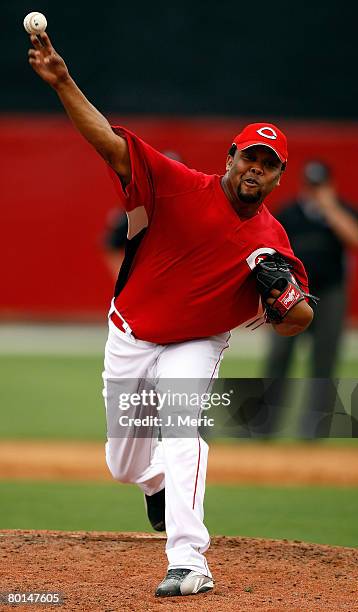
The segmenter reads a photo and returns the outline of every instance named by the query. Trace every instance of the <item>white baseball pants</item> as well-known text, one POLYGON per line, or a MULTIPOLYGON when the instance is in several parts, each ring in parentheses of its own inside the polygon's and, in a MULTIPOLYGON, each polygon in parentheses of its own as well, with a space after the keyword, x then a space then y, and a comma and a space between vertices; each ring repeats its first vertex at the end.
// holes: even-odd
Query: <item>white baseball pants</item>
MULTIPOLYGON (((165 515, 167 538, 166 551, 169 563, 168 568, 188 568, 211 576, 204 554, 210 544, 209 534, 203 522, 204 514, 203 508, 208 452, 208 444, 199 436, 188 438, 176 438, 164 437, 161 441, 151 438, 109 437, 106 444, 106 461, 112 476, 120 482, 137 484, 145 494, 152 495, 165 487, 166 510, 165 515)), ((106 345, 103 377, 104 383, 103 394, 107 410, 107 390, 109 381, 122 378, 133 379, 133 392, 137 391, 139 379, 147 378, 156 379, 160 389, 160 379, 193 379, 190 384, 195 391, 203 393, 209 390, 197 388, 204 382, 217 377, 224 349, 228 347, 229 332, 208 338, 167 345, 160 345, 135 339, 132 334, 122 332, 109 320, 109 335, 106 345)), ((193 408, 193 417, 198 417, 197 409, 193 408)))

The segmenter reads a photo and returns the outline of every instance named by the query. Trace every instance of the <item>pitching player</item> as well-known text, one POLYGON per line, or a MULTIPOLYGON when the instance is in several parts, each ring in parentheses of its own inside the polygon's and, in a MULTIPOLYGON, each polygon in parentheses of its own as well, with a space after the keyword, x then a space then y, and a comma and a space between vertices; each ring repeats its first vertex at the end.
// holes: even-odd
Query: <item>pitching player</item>
MULTIPOLYGON (((138 379, 155 378, 159 392, 165 379, 185 378, 191 381, 191 389, 202 391, 202 381, 217 377, 222 354, 229 344, 230 330, 257 316, 260 300, 254 271, 264 259, 278 253, 291 263, 293 274, 284 283, 273 281, 263 299, 268 313, 266 318, 280 335, 294 335, 304 330, 312 320, 312 310, 305 298, 307 280, 303 265, 295 258, 284 230, 263 204, 264 199, 279 183, 287 161, 287 145, 285 136, 275 125, 265 123, 249 125, 235 137, 226 160, 225 176, 203 174, 165 157, 124 127, 112 127, 84 96, 71 77, 63 60, 56 52, 46 34, 40 34, 41 42, 31 35, 33 48, 29 50, 29 62, 37 74, 54 89, 75 126, 111 167, 121 200, 128 216, 129 236, 136 245, 126 282, 118 287, 109 312, 109 334, 105 352, 104 389, 107 411, 110 401, 110 384, 124 378, 133 382, 130 391, 138 391, 138 379)), ((155 592, 157 596, 184 595, 201 593, 213 589, 213 579, 205 557, 210 542, 208 532, 203 522, 203 508, 208 446, 199 436, 180 438, 162 436, 162 442, 152 438, 114 437, 109 436, 106 446, 107 463, 114 479, 139 485, 146 497, 149 517, 155 529, 167 529, 168 573, 155 592)))

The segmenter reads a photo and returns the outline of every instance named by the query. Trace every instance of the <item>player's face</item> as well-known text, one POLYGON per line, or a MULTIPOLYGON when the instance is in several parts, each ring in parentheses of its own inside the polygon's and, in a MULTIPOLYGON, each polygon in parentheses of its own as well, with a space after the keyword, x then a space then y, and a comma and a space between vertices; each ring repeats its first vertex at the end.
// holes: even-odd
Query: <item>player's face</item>
POLYGON ((243 204, 248 204, 259 205, 270 192, 279 184, 279 180, 282 172, 282 164, 274 152, 267 147, 258 145, 246 149, 242 151, 236 151, 234 157, 229 156, 227 161, 228 181, 230 184, 231 190, 235 195, 243 204))

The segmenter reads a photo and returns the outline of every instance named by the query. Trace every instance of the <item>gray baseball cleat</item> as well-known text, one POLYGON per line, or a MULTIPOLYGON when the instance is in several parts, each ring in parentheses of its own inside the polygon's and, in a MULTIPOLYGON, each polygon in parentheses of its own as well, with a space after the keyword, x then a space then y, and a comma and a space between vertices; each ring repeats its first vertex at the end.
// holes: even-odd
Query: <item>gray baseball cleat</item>
POLYGON ((213 579, 196 571, 185 568, 177 568, 168 570, 167 575, 157 588, 155 594, 158 597, 164 597, 190 595, 202 593, 209 591, 213 588, 214 584, 213 579))
POLYGON ((165 531, 165 489, 162 490, 150 496, 146 495, 144 496, 145 504, 146 509, 148 518, 154 530, 161 532, 165 531))

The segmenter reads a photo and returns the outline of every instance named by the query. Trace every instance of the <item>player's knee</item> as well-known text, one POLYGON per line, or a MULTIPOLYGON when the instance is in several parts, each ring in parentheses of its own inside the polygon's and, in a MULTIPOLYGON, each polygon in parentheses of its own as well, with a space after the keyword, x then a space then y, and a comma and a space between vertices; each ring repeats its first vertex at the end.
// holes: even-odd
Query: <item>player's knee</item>
POLYGON ((133 476, 130 471, 128 467, 115 460, 112 458, 107 457, 107 465, 110 472, 113 478, 123 483, 129 483, 133 481, 133 476))
POLYGON ((111 474, 114 479, 124 483, 129 483, 133 481, 133 470, 132 470, 129 462, 125 461, 125 457, 121 451, 114 445, 113 445, 112 441, 108 441, 106 445, 106 460, 107 466, 111 474))

